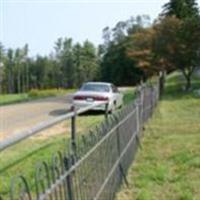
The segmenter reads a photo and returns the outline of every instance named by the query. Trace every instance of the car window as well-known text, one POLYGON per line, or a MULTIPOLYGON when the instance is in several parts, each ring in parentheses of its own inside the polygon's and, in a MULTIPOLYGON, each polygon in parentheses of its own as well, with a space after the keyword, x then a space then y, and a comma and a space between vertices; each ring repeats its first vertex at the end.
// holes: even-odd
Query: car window
POLYGON ((80 90, 83 91, 88 91, 103 92, 109 92, 110 90, 109 86, 108 85, 98 84, 84 84, 81 88, 80 90))

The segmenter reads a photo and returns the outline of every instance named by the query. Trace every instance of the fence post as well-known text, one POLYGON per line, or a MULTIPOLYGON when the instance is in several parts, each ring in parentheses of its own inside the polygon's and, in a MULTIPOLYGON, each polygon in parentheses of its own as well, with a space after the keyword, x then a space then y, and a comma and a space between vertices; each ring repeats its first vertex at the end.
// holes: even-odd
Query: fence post
MULTIPOLYGON (((126 175, 123 168, 121 161, 120 161, 118 166, 119 168, 119 169, 121 176, 125 183, 128 188, 129 186, 129 185, 128 181, 126 177, 126 175)), ((118 157, 122 156, 121 155, 121 151, 120 138, 119 128, 118 127, 116 131, 117 141, 117 147, 118 157)), ((118 125, 119 121, 119 120, 117 116, 115 114, 115 120, 117 123, 118 125)))
POLYGON ((140 127, 139 127, 140 129, 139 130, 141 133, 141 129, 143 121, 143 96, 142 89, 143 91, 142 86, 143 85, 139 85, 136 90, 137 91, 136 93, 137 97, 136 95, 137 99, 136 97, 137 101, 136 99, 136 106, 139 107, 135 109, 138 109, 139 113, 139 123, 140 127))
POLYGON ((108 103, 106 103, 105 106, 105 119, 109 118, 108 117, 108 112, 109 114, 108 107, 108 103))
POLYGON ((160 97, 160 77, 158 77, 157 90, 157 103, 159 101, 160 97))
MULTIPOLYGON (((67 195, 69 200, 74 200, 73 193, 73 187, 72 180, 72 176, 70 173, 66 178, 67 193, 67 195)), ((68 157, 64 157, 64 163, 65 169, 67 172, 70 168, 72 164, 69 159, 68 157)))
POLYGON ((138 102, 142 100, 141 99, 140 97, 136 102, 135 106, 136 104, 136 139, 138 143, 140 148, 141 148, 140 138, 140 134, 142 134, 141 125, 141 119, 140 110, 141 102, 138 102))
POLYGON ((140 101, 139 103, 137 99, 136 108, 136 119, 137 117, 136 122, 136 129, 138 135, 140 131, 140 115, 139 111, 140 101))
POLYGON ((76 109, 74 105, 73 105, 71 109, 73 113, 73 115, 71 119, 71 144, 73 152, 76 152, 76 109))
POLYGON ((153 115, 154 105, 154 88, 152 84, 151 86, 151 117, 153 115))
POLYGON ((140 104, 141 102, 141 118, 142 118, 141 122, 141 126, 143 126, 144 122, 144 89, 142 84, 140 92, 141 98, 140 102, 141 100, 140 104))

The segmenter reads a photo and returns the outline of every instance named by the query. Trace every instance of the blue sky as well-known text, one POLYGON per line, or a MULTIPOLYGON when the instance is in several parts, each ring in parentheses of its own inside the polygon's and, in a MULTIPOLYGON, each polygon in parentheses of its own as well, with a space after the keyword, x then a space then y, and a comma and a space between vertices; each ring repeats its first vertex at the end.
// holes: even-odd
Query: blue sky
MULTIPOLYGON (((25 43, 29 43, 30 53, 33 56, 37 54, 48 55, 53 49, 54 43, 58 37, 72 37, 76 41, 82 42, 86 39, 88 39, 97 45, 102 42, 102 29, 107 26, 113 27, 118 21, 127 19, 131 16, 135 16, 143 14, 148 14, 152 20, 162 11, 161 7, 169 0, 92 0, 18 0, 0 0, 0 40, 7 48, 10 47, 14 48, 18 47, 22 47, 25 43)), ((197 1, 200 5, 200 0, 197 1)))

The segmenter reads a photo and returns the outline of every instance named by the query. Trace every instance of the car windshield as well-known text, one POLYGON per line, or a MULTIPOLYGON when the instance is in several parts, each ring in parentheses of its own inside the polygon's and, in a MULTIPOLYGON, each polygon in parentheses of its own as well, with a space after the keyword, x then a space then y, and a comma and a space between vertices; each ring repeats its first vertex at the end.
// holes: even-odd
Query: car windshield
POLYGON ((84 84, 81 88, 80 90, 83 91, 88 91, 103 92, 109 92, 110 90, 109 91, 109 86, 108 85, 100 84, 84 84))

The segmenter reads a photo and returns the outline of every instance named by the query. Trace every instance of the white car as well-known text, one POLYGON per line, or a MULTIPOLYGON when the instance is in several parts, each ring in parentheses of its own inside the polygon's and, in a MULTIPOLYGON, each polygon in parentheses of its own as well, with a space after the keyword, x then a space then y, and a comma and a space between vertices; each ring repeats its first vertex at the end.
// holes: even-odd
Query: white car
MULTIPOLYGON (((117 108, 121 107, 123 104, 123 94, 120 93, 117 87, 110 83, 100 82, 86 82, 88 83, 84 83, 80 89, 74 94, 73 99, 73 103, 77 108, 88 106, 98 102, 104 102, 108 101, 108 111, 111 112, 117 108)), ((92 108, 92 110, 105 110, 106 108, 106 106, 105 105, 102 105, 92 108)))

